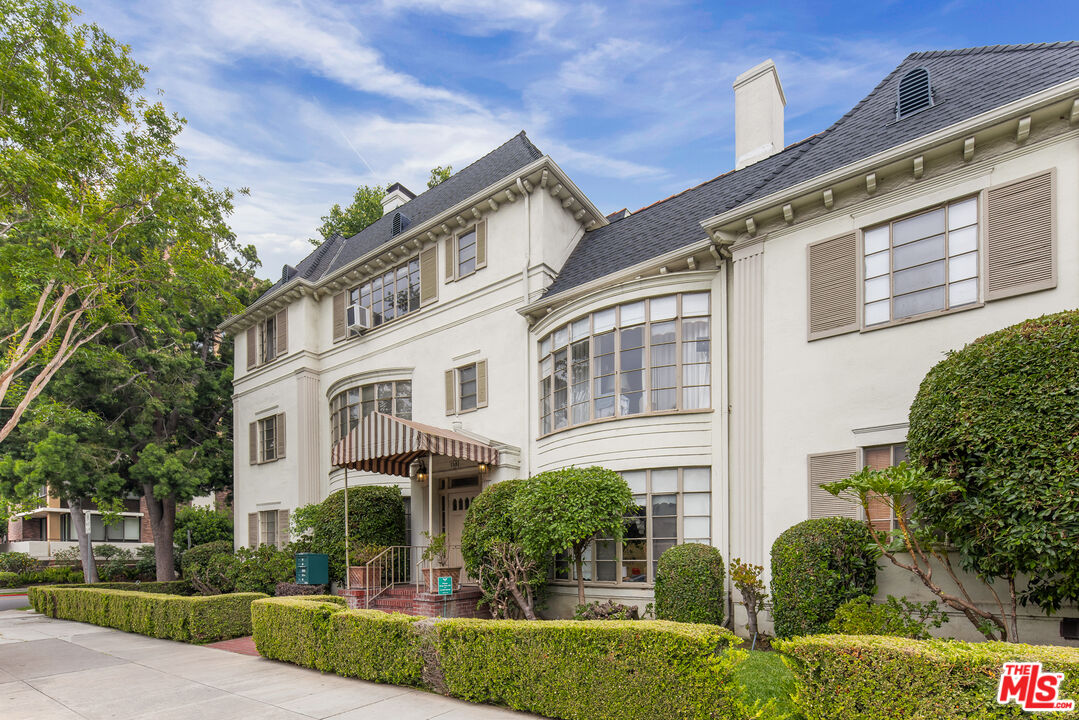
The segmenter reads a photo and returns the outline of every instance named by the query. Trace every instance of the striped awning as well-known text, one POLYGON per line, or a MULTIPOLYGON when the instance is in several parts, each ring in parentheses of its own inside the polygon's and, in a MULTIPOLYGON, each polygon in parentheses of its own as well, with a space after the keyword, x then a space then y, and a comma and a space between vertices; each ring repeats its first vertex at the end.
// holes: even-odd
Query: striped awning
POLYGON ((497 466, 499 450, 461 434, 380 413, 374 412, 366 417, 331 449, 331 465, 403 477, 409 477, 409 465, 415 460, 430 454, 445 456, 497 466))

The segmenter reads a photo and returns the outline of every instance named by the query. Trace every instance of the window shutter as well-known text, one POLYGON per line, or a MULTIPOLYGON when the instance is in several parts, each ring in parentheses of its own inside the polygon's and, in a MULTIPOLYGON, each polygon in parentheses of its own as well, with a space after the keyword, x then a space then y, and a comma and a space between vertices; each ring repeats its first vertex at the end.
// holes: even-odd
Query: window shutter
POLYGON ((345 337, 346 325, 345 308, 346 292, 341 292, 334 295, 332 302, 333 324, 333 340, 337 340, 345 337))
POLYGON ((985 286, 985 300, 994 300, 1055 287, 1056 281, 1054 250, 1054 187, 1052 172, 986 190, 986 260, 987 274, 985 286))
POLYGON ((276 350, 275 357, 282 356, 288 352, 288 331, 287 327, 288 315, 288 310, 286 308, 279 311, 276 316, 276 340, 275 338, 276 350))
POLYGON ((258 426, 257 422, 251 422, 249 425, 249 447, 250 455, 249 460, 251 465, 258 464, 259 459, 258 454, 258 426))
POLYGON ((437 300, 438 294, 437 271, 437 246, 431 246, 421 252, 419 257, 420 273, 420 301, 421 305, 437 300))
POLYGON ((283 549, 289 542, 289 510, 277 510, 277 543, 279 549, 283 549))
POLYGON ((856 234, 851 234, 808 245, 808 310, 809 340, 817 339, 858 330, 858 256, 856 234))
POLYGON ((477 269, 482 268, 486 266, 486 219, 476 224, 476 265, 477 269))
POLYGON ((258 513, 248 513, 248 547, 253 549, 258 547, 258 540, 259 522, 258 513))
POLYGON ((445 279, 449 281, 453 280, 455 276, 455 238, 451 236, 445 241, 445 279))
POLYGON ((816 518, 837 516, 859 519, 859 506, 848 499, 834 496, 821 488, 821 484, 846 478, 859 470, 859 454, 857 449, 838 452, 812 455, 808 459, 809 495, 809 518, 816 518))
POLYGON ((285 413, 276 414, 275 425, 275 459, 280 459, 285 457, 286 442, 285 413))
POLYGON ((446 415, 451 415, 455 414, 456 408, 456 395, 455 370, 449 370, 445 372, 445 391, 446 415))
POLYGON ((477 393, 477 407, 486 407, 488 402, 487 379, 487 361, 483 360, 476 363, 477 393))
POLYGON ((250 326, 246 332, 246 368, 250 370, 257 366, 257 330, 256 326, 250 326))

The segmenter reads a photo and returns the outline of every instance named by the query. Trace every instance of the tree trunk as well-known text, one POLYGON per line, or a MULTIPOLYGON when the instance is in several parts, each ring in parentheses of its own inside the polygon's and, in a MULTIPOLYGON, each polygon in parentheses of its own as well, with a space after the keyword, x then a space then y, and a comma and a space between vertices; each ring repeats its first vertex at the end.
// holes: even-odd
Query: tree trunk
POLYGON ((171 581, 176 579, 173 546, 173 536, 175 525, 175 498, 171 495, 163 499, 155 498, 152 484, 143 484, 144 497, 149 514, 155 550, 156 581, 171 581))
POLYGON ((1015 585, 1015 578, 1013 574, 1008 580, 1010 599, 1010 608, 1011 614, 1008 620, 1008 633, 1007 642, 1019 643, 1019 636, 1017 622, 1017 601, 1015 585))
POLYGON ((574 555, 574 560, 577 583, 578 591, 578 604, 583 606, 586 602, 585 597, 583 576, 582 575, 582 556, 584 547, 573 547, 574 555))
POLYGON ((82 499, 69 501, 69 507, 71 522, 75 529, 83 567, 84 581, 88 583, 97 583, 99 579, 96 563, 92 550, 91 540, 86 525, 86 518, 82 499))
POLYGON ((743 593, 743 597, 747 614, 747 629, 751 636, 756 636, 758 633, 758 623, 757 610, 759 602, 755 593, 747 594, 743 593))

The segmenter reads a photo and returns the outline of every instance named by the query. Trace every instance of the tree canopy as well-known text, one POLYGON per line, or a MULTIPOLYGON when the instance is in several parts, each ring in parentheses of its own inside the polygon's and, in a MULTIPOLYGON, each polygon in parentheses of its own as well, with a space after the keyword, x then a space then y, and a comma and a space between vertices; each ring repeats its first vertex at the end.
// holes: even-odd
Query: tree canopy
POLYGON ((431 169, 429 178, 427 182, 428 189, 432 188, 448 179, 453 174, 452 165, 444 166, 437 166, 431 169))
POLYGON ((321 217, 322 223, 318 228, 319 238, 313 238, 309 241, 317 246, 334 235, 340 235, 347 238, 356 234, 380 218, 383 214, 382 200, 386 193, 386 188, 379 186, 360 185, 357 189, 351 203, 344 208, 338 203, 334 203, 327 214, 321 217))

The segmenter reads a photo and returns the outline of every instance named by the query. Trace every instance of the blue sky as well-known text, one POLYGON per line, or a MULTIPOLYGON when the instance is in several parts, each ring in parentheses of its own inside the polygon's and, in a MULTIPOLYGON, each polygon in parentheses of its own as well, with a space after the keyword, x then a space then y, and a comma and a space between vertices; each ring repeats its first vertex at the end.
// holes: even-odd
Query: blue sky
POLYGON ((159 0, 136 2, 97 0, 81 3, 87 20, 98 22, 149 67, 147 90, 162 90, 166 105, 189 120, 180 144, 192 170, 219 186, 250 187, 250 197, 239 197, 232 223, 241 241, 255 244, 264 263, 259 275, 277 277, 284 262, 295 264, 311 249, 307 241, 332 202, 347 203, 357 185, 400 182, 419 192, 432 166, 452 164, 458 170, 522 130, 561 165, 601 210, 636 209, 731 169, 733 162, 733 78, 768 57, 775 59, 786 94, 786 143, 792 143, 827 127, 860 99, 911 51, 984 45, 1079 39, 1079 11, 1075 2, 853 2, 849 3, 565 2, 561 0, 380 0, 335 3, 322 0, 159 0))

